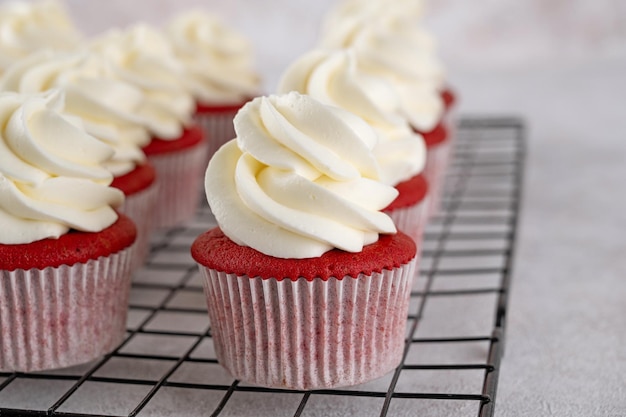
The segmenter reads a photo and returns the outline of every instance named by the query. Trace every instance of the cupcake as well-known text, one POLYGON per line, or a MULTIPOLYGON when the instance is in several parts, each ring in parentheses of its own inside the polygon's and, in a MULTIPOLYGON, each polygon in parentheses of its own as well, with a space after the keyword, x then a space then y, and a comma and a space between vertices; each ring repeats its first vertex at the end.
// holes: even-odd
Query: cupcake
POLYGON ((286 69, 280 80, 278 90, 283 93, 294 91, 309 95, 328 105, 340 107, 353 113, 365 120, 378 134, 379 140, 373 151, 380 169, 381 181, 389 185, 396 186, 401 193, 384 211, 392 217, 398 228, 415 239, 418 245, 421 241, 423 228, 427 220, 427 184, 422 173, 426 152, 423 138, 412 130, 406 118, 401 111, 401 103, 399 94, 392 84, 385 79, 366 73, 359 67, 354 49, 326 50, 312 50, 298 59, 286 69))
POLYGON ((453 96, 451 90, 446 86, 443 66, 437 56, 434 38, 419 26, 418 22, 420 10, 406 1, 395 2, 391 4, 377 0, 373 0, 370 5, 357 8, 362 1, 348 1, 349 8, 342 3, 334 10, 329 13, 320 42, 324 48, 353 48, 363 71, 389 80, 400 94, 402 111, 408 119, 414 130, 423 136, 427 147, 427 158, 424 173, 431 189, 428 213, 433 214, 437 209, 442 191, 444 177, 450 151, 450 143, 445 112, 445 98, 449 103, 453 96))
POLYGON ((358 384, 381 376, 395 368, 401 361, 411 284, 416 266, 416 245, 409 236, 396 230, 391 218, 380 211, 397 197, 397 190, 378 181, 378 167, 372 151, 378 136, 362 119, 342 109, 325 105, 310 97, 293 92, 286 95, 255 98, 239 111, 234 121, 237 137, 220 148, 208 165, 205 181, 207 198, 219 226, 197 237, 190 250, 203 276, 217 359, 236 379, 268 387, 299 389, 330 388, 358 384))
POLYGON ((166 27, 166 33, 172 44, 177 57, 184 65, 186 77, 196 102, 195 120, 203 127, 206 136, 211 138, 209 149, 209 158, 225 143, 235 137, 233 126, 233 118, 241 106, 258 94, 260 89, 260 79, 253 67, 253 57, 251 44, 244 36, 229 28, 215 16, 200 10, 186 12, 174 17, 166 27))
POLYGON ((0 59, 0 75, 11 65, 16 61, 42 49, 51 49, 63 51, 69 51, 76 47, 81 42, 81 36, 60 2, 53 0, 41 0, 34 2, 18 1, 6 2, 0 6, 0 59))
POLYGON ((62 115, 63 97, 56 91, 41 95, 0 93, 0 117, 4 127, 0 135, 0 319, 0 371, 24 372, 64 367, 91 361, 113 350, 124 339, 128 298, 131 276, 130 264, 136 232, 133 222, 113 209, 123 203, 123 192, 109 186, 113 175, 100 165, 114 154, 112 149, 83 131, 79 119, 62 115))
POLYGON ((121 190, 125 196, 124 204, 117 209, 131 218, 137 226, 138 234, 133 262, 133 269, 140 267, 144 262, 149 252, 149 239, 154 227, 154 208, 157 203, 158 188, 155 169, 141 149, 151 140, 144 120, 136 115, 144 100, 142 91, 131 85, 113 77, 105 59, 91 52, 66 53, 44 50, 31 55, 11 65, 0 79, 0 91, 13 91, 23 93, 36 93, 59 87, 65 91, 65 113, 80 117, 87 132, 113 148, 115 154, 102 165, 114 175, 112 186, 121 190))

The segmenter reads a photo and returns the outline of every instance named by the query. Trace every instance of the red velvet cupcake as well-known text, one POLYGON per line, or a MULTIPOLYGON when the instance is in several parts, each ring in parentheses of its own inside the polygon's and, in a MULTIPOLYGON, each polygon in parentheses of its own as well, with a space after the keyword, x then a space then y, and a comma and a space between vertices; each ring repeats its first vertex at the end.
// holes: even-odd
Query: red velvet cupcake
POLYGON ((417 246, 411 237, 396 231, 391 218, 382 212, 398 195, 397 190, 378 181, 378 168, 372 150, 378 140, 375 131, 361 119, 337 107, 327 106, 312 98, 293 92, 287 95, 256 98, 241 109, 234 121, 238 138, 221 147, 208 165, 205 182, 207 198, 219 226, 200 236, 192 246, 191 252, 203 276, 214 344, 219 362, 237 379, 263 386, 296 389, 330 388, 358 384, 381 376, 395 368, 401 361, 412 278, 415 274, 417 246))
POLYGON ((45 95, 0 93, 1 121, 4 128, 0 134, 0 217, 2 229, 0 236, 0 371, 33 371, 69 366, 90 361, 111 351, 124 337, 133 252, 136 230, 133 221, 113 210, 124 202, 122 191, 108 186, 114 177, 103 165, 114 155, 113 149, 82 131, 76 120, 69 120, 63 111, 63 97, 56 91, 45 95))
POLYGON ((14 371, 27 372, 66 367, 88 362, 108 353, 121 343, 125 335, 127 311, 131 277, 132 245, 136 237, 136 230, 132 220, 121 214, 119 219, 112 225, 100 232, 92 233, 72 231, 56 239, 44 239, 28 244, 0 245, 0 371, 14 371))

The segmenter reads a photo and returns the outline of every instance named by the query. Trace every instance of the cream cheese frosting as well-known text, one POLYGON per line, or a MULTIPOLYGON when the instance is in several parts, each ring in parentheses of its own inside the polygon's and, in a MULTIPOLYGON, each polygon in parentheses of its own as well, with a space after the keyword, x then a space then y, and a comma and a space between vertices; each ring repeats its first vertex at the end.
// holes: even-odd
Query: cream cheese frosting
POLYGON ((334 248, 355 252, 362 250, 363 246, 377 241, 379 233, 395 233, 396 229, 390 217, 380 211, 389 205, 397 196, 397 190, 378 181, 378 167, 372 151, 377 142, 377 134, 365 121, 343 109, 326 105, 308 96, 294 92, 284 95, 259 97, 246 104, 238 113, 234 121, 237 138, 224 145, 212 158, 206 171, 205 186, 208 201, 222 231, 237 244, 251 247, 267 255, 282 258, 306 258, 317 257, 334 248))
POLYGON ((386 78, 395 85, 401 97, 403 111, 416 129, 427 132, 433 129, 442 117, 444 104, 439 92, 444 88, 445 76, 443 66, 435 53, 436 47, 433 37, 420 27, 408 14, 398 13, 396 8, 390 6, 380 10, 378 14, 347 15, 342 18, 337 17, 330 19, 320 40, 320 46, 326 48, 353 48, 358 56, 359 64, 364 70, 374 75, 386 78))
POLYGON ((142 90, 115 77, 108 63, 103 57, 88 51, 65 53, 45 50, 33 54, 17 62, 7 70, 0 80, 0 91, 12 91, 24 93, 34 93, 43 92, 53 88, 63 89, 66 96, 65 112, 81 118, 87 132, 111 146, 115 152, 114 156, 104 164, 116 176, 121 176, 133 170, 137 165, 145 162, 146 158, 141 148, 149 143, 150 135, 146 127, 147 121, 138 115, 145 101, 145 95, 142 90))
POLYGON ((423 139, 420 135, 414 133, 402 111, 400 95, 390 82, 384 78, 371 75, 365 72, 359 67, 354 49, 328 50, 312 50, 298 59, 285 70, 279 83, 279 94, 294 91, 309 95, 325 104, 343 108, 359 116, 371 125, 378 133, 380 140, 373 151, 380 168, 381 180, 386 184, 395 185, 420 173, 424 169, 426 151, 423 139))
POLYGON ((220 104, 239 103, 257 95, 260 87, 260 79, 253 67, 253 58, 252 47, 247 38, 229 28, 216 17, 199 9, 177 15, 166 27, 166 33, 172 43, 175 53, 185 67, 192 92, 197 101, 203 104, 220 104))
POLYGON ((113 155, 113 149, 89 135, 82 129, 80 119, 62 115, 63 97, 59 90, 37 95, 0 92, 0 206, 0 244, 25 244, 46 238, 57 238, 71 229, 98 233, 118 220, 114 208, 123 204, 123 192, 107 186, 112 182, 112 174, 100 165, 113 155))
POLYGON ((33 2, 18 1, 8 2, 0 5, 0 74, 14 62, 40 49, 49 48, 60 50, 69 50, 76 47, 81 42, 81 36, 73 24, 60 2, 53 0, 45 0, 33 2))
POLYGON ((140 89, 145 95, 144 103, 138 110, 138 115, 146 121, 146 126, 152 135, 164 140, 178 139, 187 125, 191 123, 195 102, 191 94, 184 67, 174 54, 171 44, 165 35, 156 29, 145 24, 138 24, 124 30, 112 30, 92 40, 89 48, 101 54, 112 63, 114 73, 123 81, 131 84, 140 89))

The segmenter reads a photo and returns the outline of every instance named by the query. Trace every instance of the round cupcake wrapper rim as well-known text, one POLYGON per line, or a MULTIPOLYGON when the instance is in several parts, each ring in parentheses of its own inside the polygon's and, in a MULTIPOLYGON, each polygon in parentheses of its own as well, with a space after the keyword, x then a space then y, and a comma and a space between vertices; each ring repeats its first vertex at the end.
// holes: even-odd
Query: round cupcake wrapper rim
POLYGON ((134 249, 134 245, 109 256, 70 266, 65 265, 53 268, 6 271, 0 272, 0 371, 27 372, 60 368, 81 364, 96 359, 113 350, 125 337, 127 312, 131 278, 130 264, 134 249))
POLYGON ((253 278, 224 273, 200 266, 212 328, 212 335, 218 360, 235 378, 254 384, 268 387, 306 390, 354 385, 380 377, 395 368, 400 362, 404 347, 409 298, 416 265, 415 257, 411 262, 395 269, 347 279, 284 280, 253 278))

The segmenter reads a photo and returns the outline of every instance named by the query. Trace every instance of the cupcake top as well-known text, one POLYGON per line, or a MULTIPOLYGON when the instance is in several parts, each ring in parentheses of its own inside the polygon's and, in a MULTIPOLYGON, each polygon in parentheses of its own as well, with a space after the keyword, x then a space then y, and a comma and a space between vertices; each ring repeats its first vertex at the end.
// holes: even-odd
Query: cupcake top
POLYGON ((245 105, 238 113, 234 121, 237 138, 224 145, 212 158, 207 169, 205 183, 208 202, 222 231, 237 244, 251 247, 264 254, 279 258, 308 258, 317 257, 334 248, 350 252, 360 252, 364 246, 377 241, 380 233, 395 233, 396 229, 391 219, 381 211, 397 197, 397 190, 378 181, 378 167, 372 151, 377 141, 377 134, 365 121, 342 109, 326 105, 308 96, 293 92, 285 95, 257 98, 245 105))
POLYGON ((47 238, 57 238, 71 229, 90 232, 98 232, 113 224, 118 217, 114 209, 122 204, 124 197, 121 191, 108 187, 112 180, 112 174, 100 165, 113 155, 113 149, 85 132, 81 125, 80 119, 63 114, 63 96, 58 90, 36 95, 8 93, 0 93, 0 197, 0 244, 24 244, 47 238))
POLYGON ((360 65, 364 71, 387 79, 394 84, 400 94, 403 112, 415 128, 421 131, 431 131, 443 115, 444 104, 439 92, 444 89, 444 69, 435 52, 435 40, 415 22, 410 13, 398 13, 402 8, 385 6, 377 13, 349 15, 339 18, 329 19, 320 41, 321 46, 327 48, 343 48, 352 47, 356 52, 360 65))
POLYGON ((89 48, 102 55, 112 63, 112 70, 119 79, 140 89, 145 94, 145 101, 139 109, 138 115, 146 121, 146 126, 152 135, 164 140, 172 140, 180 137, 185 127, 190 124, 195 105, 187 83, 187 79, 184 67, 174 54, 169 40, 159 31, 145 24, 138 24, 124 30, 112 30, 96 38, 90 43, 89 48))
POLYGON ((202 104, 237 104, 257 95, 260 87, 260 79, 253 67, 253 58, 252 47, 248 39, 228 27, 215 16, 200 10, 195 10, 178 15, 166 26, 166 32, 173 45, 176 55, 184 65, 192 93, 198 102, 202 104))
POLYGON ((395 185, 414 176, 423 170, 426 152, 423 137, 414 133, 401 111, 401 100, 398 92, 388 80, 367 73, 358 66, 355 49, 325 50, 313 50, 302 56, 286 69, 279 83, 278 91, 282 93, 294 91, 309 95, 325 104, 343 108, 362 118, 376 130, 380 139, 373 151, 379 165, 381 180, 386 184, 395 185))
POLYGON ((17 1, 4 3, 0 7, 0 74, 15 61, 26 56, 35 51, 45 48, 50 48, 60 50, 69 50, 77 46, 82 38, 62 6, 57 0, 43 0, 34 2, 17 1))
POLYGON ((145 126, 147 122, 138 115, 145 103, 145 94, 138 88, 115 77, 109 65, 103 57, 88 51, 73 53, 54 52, 50 50, 43 50, 19 61, 10 67, 0 79, 0 91, 13 91, 23 93, 39 93, 55 88, 63 89, 65 93, 65 112, 80 117, 87 132, 111 146, 115 152, 112 158, 105 162, 104 166, 117 177, 132 171, 138 164, 144 163, 146 158, 141 148, 149 142, 150 134, 145 126))

